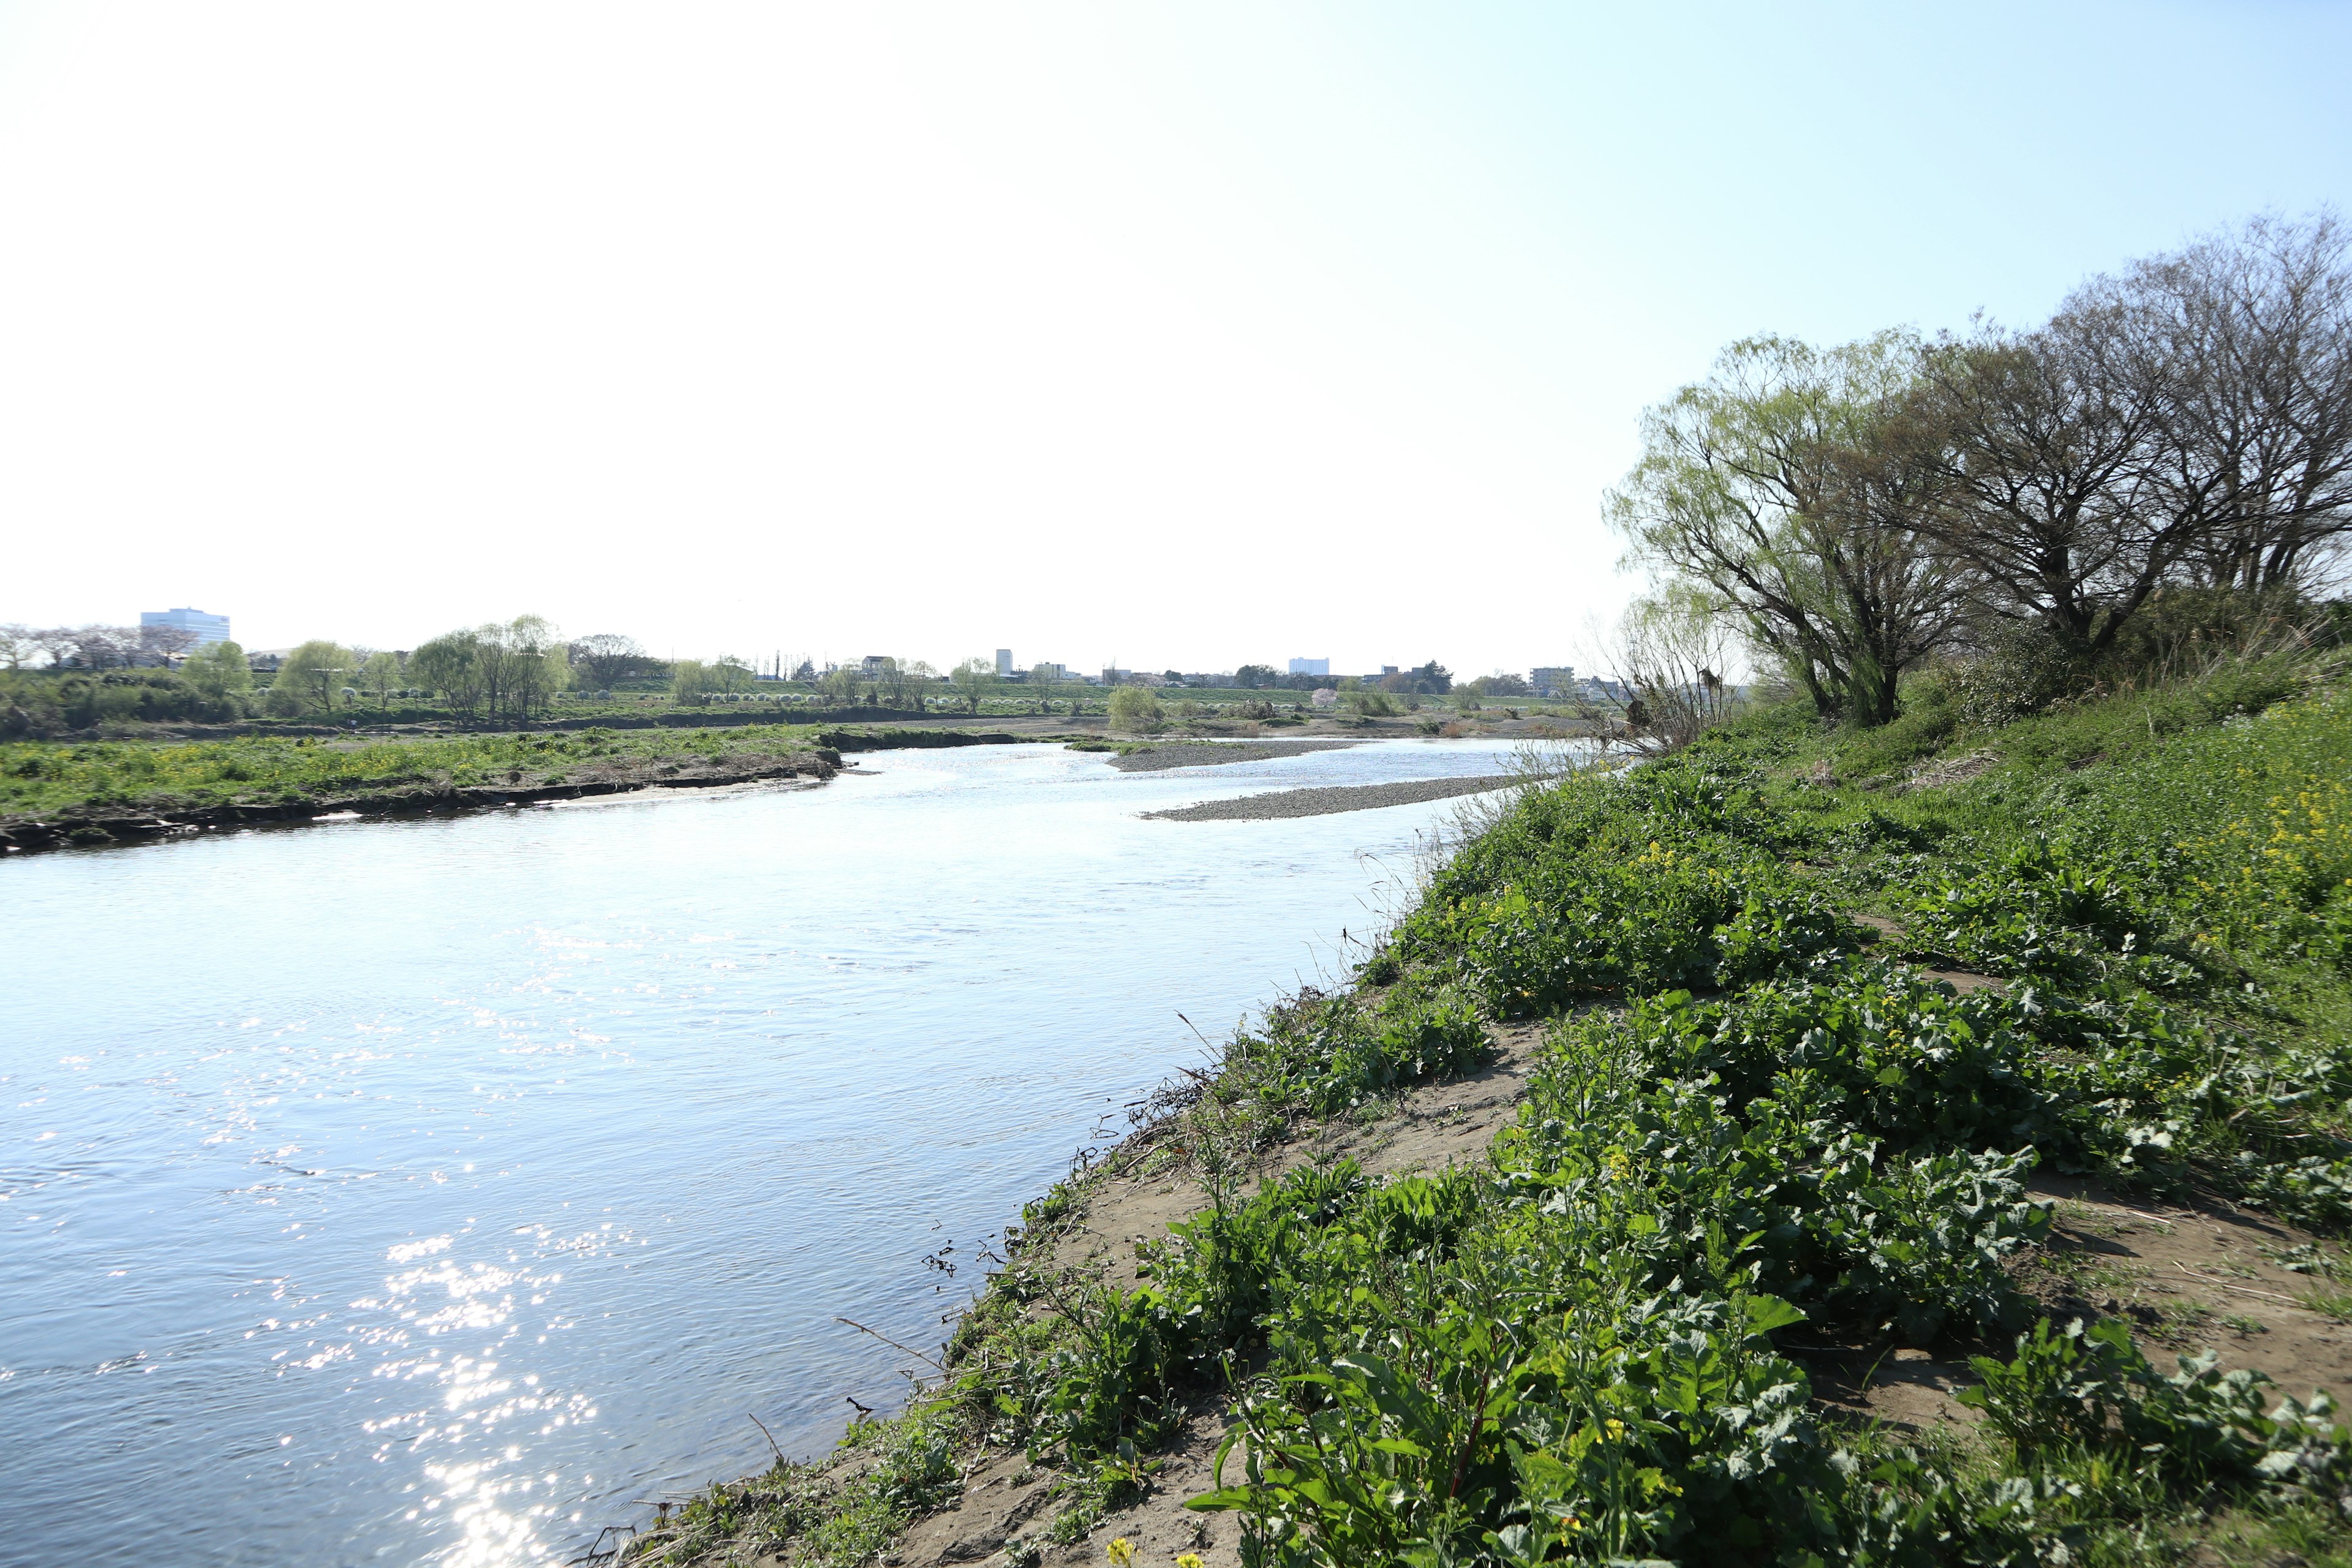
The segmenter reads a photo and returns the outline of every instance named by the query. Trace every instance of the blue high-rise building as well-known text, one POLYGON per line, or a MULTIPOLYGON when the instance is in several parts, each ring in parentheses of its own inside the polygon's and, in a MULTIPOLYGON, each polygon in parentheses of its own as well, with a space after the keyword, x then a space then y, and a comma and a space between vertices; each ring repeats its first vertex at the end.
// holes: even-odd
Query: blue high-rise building
POLYGON ((141 626, 171 626, 189 632, 194 636, 196 647, 206 647, 230 640, 230 618, 225 616, 215 615, 187 607, 180 607, 160 612, 143 612, 141 616, 141 626))

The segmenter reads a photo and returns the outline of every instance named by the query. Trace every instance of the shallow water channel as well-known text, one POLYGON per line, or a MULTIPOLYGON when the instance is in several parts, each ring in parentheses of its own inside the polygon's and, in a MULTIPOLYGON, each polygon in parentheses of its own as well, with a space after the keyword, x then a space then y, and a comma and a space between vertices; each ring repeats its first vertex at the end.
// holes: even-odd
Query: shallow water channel
POLYGON ((444 819, 338 824, 0 863, 0 1437, 11 1517, 0 1560, 89 1564, 505 1564, 563 1560, 645 1500, 766 1462, 755 1413, 792 1455, 820 1451, 856 1399, 893 1406, 908 1359, 833 1320, 929 1346, 982 1275, 973 1254, 1158 1079, 1206 1054, 1177 1013, 1220 1040, 1243 1012, 1344 964, 1342 934, 1374 928, 1408 889, 1423 837, 1459 801, 1277 821, 1145 822, 1140 812, 1274 789, 1499 773, 1507 747, 1495 742, 1387 742, 1225 767, 1121 774, 1099 756, 1032 745, 875 753, 829 786, 614 800, 444 819))

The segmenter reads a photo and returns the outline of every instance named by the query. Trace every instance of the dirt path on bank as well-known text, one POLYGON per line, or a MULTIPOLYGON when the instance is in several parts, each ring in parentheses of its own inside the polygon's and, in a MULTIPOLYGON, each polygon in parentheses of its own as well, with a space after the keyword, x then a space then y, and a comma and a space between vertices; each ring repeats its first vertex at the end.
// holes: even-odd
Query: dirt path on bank
MULTIPOLYGON (((2179 1203, 2119 1195, 2092 1180, 2047 1174, 2027 1184, 2034 1197, 2054 1204, 2054 1222, 2047 1244, 2021 1255, 2014 1268, 2019 1289, 2056 1323, 2118 1317, 2130 1321, 2140 1347, 2161 1371, 2170 1372, 2176 1357, 2211 1350, 2224 1368, 2248 1367, 2273 1378, 2276 1394, 2308 1400, 2315 1390, 2352 1391, 2352 1325, 2312 1302, 2327 1295, 2326 1280, 2280 1265, 2314 1238, 2292 1226, 2222 1200, 2199 1196, 2179 1203)), ((1912 1431, 1971 1424, 1981 1417, 1954 1396, 1979 1379, 1968 1363, 1968 1347, 1943 1342, 1930 1348, 1806 1342, 1801 1327, 1782 1336, 1784 1352, 1808 1367, 1817 1404, 1912 1431)), ((2005 1342, 1974 1348, 1979 1353, 2011 1353, 2005 1342)))

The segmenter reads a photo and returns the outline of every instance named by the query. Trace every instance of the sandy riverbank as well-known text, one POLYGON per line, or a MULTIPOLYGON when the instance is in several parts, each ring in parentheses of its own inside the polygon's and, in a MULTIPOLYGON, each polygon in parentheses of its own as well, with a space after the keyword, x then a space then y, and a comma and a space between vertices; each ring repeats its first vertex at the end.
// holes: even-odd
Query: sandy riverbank
POLYGON ((1226 820, 1260 820, 1326 815, 1419 803, 1508 788, 1522 781, 1515 774, 1498 774, 1360 785, 1299 788, 1143 814, 1149 819, 1183 821, 1226 820))
POLYGON ((1112 767, 1123 772, 1151 772, 1277 759, 1363 744, 1359 740, 1252 740, 1223 742, 1173 742, 1130 751, 1110 758, 1112 767))

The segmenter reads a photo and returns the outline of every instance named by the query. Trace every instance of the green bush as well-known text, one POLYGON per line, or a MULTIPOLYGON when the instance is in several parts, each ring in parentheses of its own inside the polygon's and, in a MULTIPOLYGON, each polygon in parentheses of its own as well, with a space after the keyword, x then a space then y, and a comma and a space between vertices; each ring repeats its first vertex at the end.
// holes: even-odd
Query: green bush
POLYGON ((1122 684, 1112 690, 1107 709, 1110 729, 1128 732, 1146 732, 1159 729, 1165 723, 1165 714, 1158 697, 1149 687, 1122 684))

